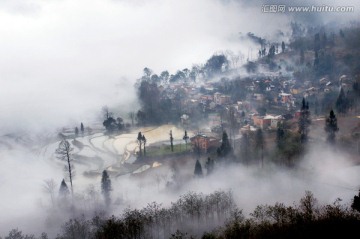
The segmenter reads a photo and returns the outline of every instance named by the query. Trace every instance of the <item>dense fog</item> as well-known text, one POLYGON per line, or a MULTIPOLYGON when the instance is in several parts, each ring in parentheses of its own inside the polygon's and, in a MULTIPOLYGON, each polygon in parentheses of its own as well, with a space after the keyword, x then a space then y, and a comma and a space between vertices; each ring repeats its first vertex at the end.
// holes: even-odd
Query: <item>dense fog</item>
MULTIPOLYGON (((56 236, 60 225, 73 215, 66 212, 59 213, 58 225, 46 224, 52 219, 50 195, 44 191, 45 180, 54 179, 57 185, 55 192, 65 175, 56 157, 48 157, 49 150, 53 153, 59 141, 52 141, 62 127, 73 127, 81 122, 92 125, 101 121, 101 108, 106 105, 129 122, 127 113, 139 107, 134 85, 146 66, 159 73, 164 70, 175 73, 177 69, 191 68, 193 64, 202 64, 216 52, 230 51, 241 56, 240 64, 257 57, 257 46, 245 36, 249 32, 262 37, 287 41, 290 35, 289 23, 294 20, 306 22, 313 18, 314 22, 330 24, 334 21, 346 23, 359 18, 358 1, 302 1, 288 0, 287 4, 327 4, 355 6, 356 12, 342 15, 341 22, 335 13, 324 13, 316 15, 267 14, 261 13, 261 5, 278 1, 223 0, 177 1, 153 0, 149 1, 105 0, 84 1, 56 0, 47 1, 3 0, 0 4, 0 144, 0 236, 4 236, 13 228, 18 228, 28 233, 38 234, 44 231, 56 236)), ((303 196, 306 190, 311 190, 321 203, 332 203, 339 197, 348 205, 360 186, 359 167, 353 167, 346 154, 319 144, 314 144, 305 155, 300 170, 289 170, 270 164, 264 169, 240 164, 235 167, 221 167, 208 177, 197 179, 188 176, 176 190, 166 190, 166 183, 172 180, 173 170, 169 167, 145 180, 135 179, 127 175, 112 179, 114 208, 112 214, 118 215, 127 207, 135 208, 144 206, 153 201, 168 206, 190 190, 209 194, 217 190, 231 190, 238 205, 248 215, 258 204, 272 204, 279 201, 290 205, 303 196)), ((84 211, 101 210, 100 178, 83 179, 81 165, 74 180, 75 189, 80 198, 87 198, 92 184, 96 193, 98 204, 88 199, 84 211)), ((177 172, 193 175, 194 159, 177 172)))

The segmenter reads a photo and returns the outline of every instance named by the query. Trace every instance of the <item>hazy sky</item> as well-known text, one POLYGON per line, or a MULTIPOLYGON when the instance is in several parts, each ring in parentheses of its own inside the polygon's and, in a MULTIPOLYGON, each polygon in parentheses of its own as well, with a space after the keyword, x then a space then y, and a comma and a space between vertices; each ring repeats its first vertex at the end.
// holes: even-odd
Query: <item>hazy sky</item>
MULTIPOLYGON (((110 105, 133 98, 132 86, 135 79, 141 76, 143 67, 147 66, 157 72, 166 69, 172 72, 190 66, 194 63, 204 63, 214 52, 228 49, 239 50, 242 46, 236 41, 238 32, 247 32, 253 29, 245 20, 251 17, 248 12, 242 12, 240 7, 235 3, 224 4, 218 0, 180 1, 165 1, 153 0, 149 1, 71 0, 0 0, 0 82, 1 131, 8 131, 18 127, 40 128, 44 126, 55 127, 70 123, 69 119, 86 121, 98 109, 105 105, 110 105)), ((257 28, 261 27, 261 22, 253 21, 252 25, 257 28)))
MULTIPOLYGON (((272 37, 277 30, 288 31, 287 23, 290 17, 297 17, 286 14, 271 14, 261 13, 261 4, 277 1, 219 0, 146 0, 21 0, 0 0, 0 110, 0 132, 5 133, 20 128, 40 129, 45 126, 51 129, 78 122, 90 120, 103 105, 120 106, 134 99, 133 83, 142 73, 142 69, 147 66, 158 73, 165 69, 171 72, 200 63, 204 63, 214 52, 231 50, 237 53, 241 50, 246 56, 250 50, 248 46, 238 40, 239 33, 253 32, 263 37, 272 37)), ((333 4, 343 2, 350 6, 349 1, 339 1, 327 0, 333 4)), ((297 0, 289 0, 284 2, 295 4, 297 0)), ((297 18, 309 19, 300 14, 297 18)), ((341 17, 346 18, 350 16, 342 13, 341 17)))

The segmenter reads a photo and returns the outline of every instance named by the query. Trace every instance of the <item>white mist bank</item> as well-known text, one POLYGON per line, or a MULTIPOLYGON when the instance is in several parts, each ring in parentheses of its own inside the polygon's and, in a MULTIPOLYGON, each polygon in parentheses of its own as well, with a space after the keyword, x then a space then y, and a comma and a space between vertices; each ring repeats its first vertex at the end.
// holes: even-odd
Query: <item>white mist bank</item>
POLYGON ((55 167, 52 162, 48 162, 38 157, 31 150, 12 145, 14 148, 10 150, 5 149, 0 151, 0 161, 1 165, 0 172, 0 192, 1 198, 0 211, 2 212, 0 218, 0 236, 6 235, 13 228, 18 228, 31 233, 37 233, 41 230, 45 230, 44 220, 46 213, 42 204, 47 199, 43 192, 44 179, 53 178, 63 178, 63 172, 55 167))
MULTIPOLYGON (((337 198, 341 198, 343 203, 349 207, 354 196, 358 193, 360 178, 360 166, 353 165, 345 154, 324 146, 314 145, 305 156, 298 170, 277 167, 266 161, 264 168, 256 167, 249 167, 242 165, 219 167, 210 175, 199 179, 193 178, 195 160, 190 158, 184 165, 178 165, 177 174, 185 180, 175 181, 182 184, 175 190, 166 186, 167 182, 171 182, 173 173, 171 166, 165 165, 152 169, 151 173, 145 171, 144 176, 136 176, 126 175, 111 179, 113 188, 111 195, 113 204, 111 214, 119 216, 125 208, 140 209, 149 203, 156 202, 167 208, 182 195, 191 191, 199 193, 208 194, 218 190, 231 191, 238 207, 243 210, 245 217, 254 210, 257 205, 265 204, 270 205, 280 202, 290 206, 296 203, 305 195, 305 191, 311 191, 321 204, 332 204, 337 198)), ((93 216, 96 210, 100 210, 103 203, 100 186, 101 177, 85 178, 82 170, 87 168, 75 163, 76 174, 74 180, 74 186, 76 197, 79 202, 78 215, 73 214, 60 210, 56 214, 57 218, 53 220, 54 214, 49 214, 51 207, 50 195, 43 192, 44 180, 54 179, 57 186, 54 191, 57 196, 60 183, 65 176, 62 165, 57 158, 49 157, 50 152, 42 155, 35 151, 15 145, 10 149, 2 148, 1 152, 0 185, 1 202, 0 209, 2 213, 0 217, 0 236, 5 236, 12 228, 18 228, 25 233, 39 235, 44 231, 53 236, 60 232, 61 225, 70 217, 81 216, 81 211, 88 216, 93 216), (51 227, 48 222, 52 222, 51 227)), ((205 172, 203 157, 202 162, 204 174, 205 172)), ((47 149, 52 150, 51 144, 47 149)))
MULTIPOLYGON (((264 204, 270 205, 280 202, 290 205, 297 202, 305 195, 305 191, 311 191, 318 200, 320 204, 332 204, 337 198, 341 198, 346 205, 350 206, 352 200, 360 188, 360 166, 353 165, 344 153, 337 152, 323 146, 318 145, 311 148, 308 154, 306 154, 299 168, 295 170, 278 167, 267 162, 264 168, 256 167, 250 167, 240 164, 235 166, 219 168, 212 174, 203 178, 199 179, 192 178, 195 164, 195 160, 190 160, 187 164, 182 167, 180 165, 179 170, 185 170, 189 180, 175 192, 166 190, 165 186, 166 180, 162 180, 160 184, 160 190, 158 190, 155 176, 138 181, 133 178, 129 179, 122 177, 113 182, 115 190, 114 194, 122 195, 126 194, 127 201, 130 202, 128 206, 139 208, 144 206, 153 201, 161 203, 165 206, 169 206, 171 202, 176 201, 179 196, 191 191, 209 194, 217 190, 228 190, 232 191, 235 201, 239 208, 244 210, 245 215, 253 211, 257 205, 264 204)), ((171 177, 165 172, 157 174, 167 176, 167 181, 171 177)), ((206 173, 204 166, 205 157, 202 162, 203 172, 206 173)))

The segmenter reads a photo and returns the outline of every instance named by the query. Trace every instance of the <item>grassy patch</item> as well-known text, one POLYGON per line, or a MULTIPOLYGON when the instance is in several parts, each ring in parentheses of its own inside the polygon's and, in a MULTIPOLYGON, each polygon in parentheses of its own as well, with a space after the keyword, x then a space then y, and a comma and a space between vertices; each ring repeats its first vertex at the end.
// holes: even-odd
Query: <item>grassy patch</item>
POLYGON ((184 144, 178 144, 173 146, 173 151, 171 151, 171 146, 169 145, 151 146, 147 147, 146 150, 146 156, 153 157, 157 156, 161 156, 189 152, 191 151, 191 146, 189 143, 187 146, 184 144))

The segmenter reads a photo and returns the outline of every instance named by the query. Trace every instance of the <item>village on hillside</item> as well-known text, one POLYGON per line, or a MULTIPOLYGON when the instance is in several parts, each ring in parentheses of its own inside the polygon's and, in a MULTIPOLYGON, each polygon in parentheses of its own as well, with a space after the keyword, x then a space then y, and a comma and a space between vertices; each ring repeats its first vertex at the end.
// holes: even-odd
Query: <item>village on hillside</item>
MULTIPOLYGON (((309 133, 309 141, 325 141, 326 133, 323 129, 325 125, 325 116, 334 108, 329 102, 329 95, 335 101, 340 102, 338 107, 343 108, 345 103, 340 104, 341 96, 340 92, 346 92, 347 97, 351 98, 354 91, 352 86, 357 84, 355 77, 343 75, 333 80, 323 77, 315 81, 306 81, 278 71, 254 75, 249 74, 243 77, 235 74, 235 70, 222 71, 218 76, 208 80, 203 72, 197 71, 196 80, 192 80, 187 69, 176 73, 181 76, 175 81, 176 76, 162 73, 160 77, 147 68, 144 69, 144 75, 137 83, 139 98, 143 107, 136 112, 130 112, 125 120, 121 117, 115 117, 106 106, 103 110, 104 116, 104 123, 93 128, 87 126, 85 133, 89 139, 87 145, 96 151, 96 157, 104 158, 111 157, 107 162, 100 167, 85 171, 86 176, 100 176, 103 169, 107 169, 111 176, 120 176, 128 173, 135 174, 142 173, 147 170, 157 168, 163 164, 169 163, 171 158, 195 159, 199 159, 204 168, 208 158, 219 159, 218 149, 222 144, 224 131, 226 132, 237 161, 242 162, 250 155, 244 155, 244 147, 251 148, 257 144, 256 134, 259 129, 264 133, 264 144, 269 149, 275 149, 279 135, 279 127, 294 133, 298 132, 302 100, 306 99, 309 115, 313 124, 317 129, 309 133), (97 138, 98 144, 93 144, 93 138, 97 138), (107 153, 102 156, 98 153, 107 153), (243 142, 247 138, 249 142, 243 142)), ((352 129, 351 134, 344 131, 343 135, 345 142, 347 137, 355 137, 359 132, 359 127, 356 122, 358 109, 358 105, 347 103, 346 114, 338 114, 339 123, 348 118, 354 119, 351 124, 346 126, 352 129)), ((85 142, 78 129, 61 132, 60 137, 74 138, 73 144, 83 150, 85 142)), ((288 152, 284 149, 289 161, 294 159, 298 154, 295 149, 288 152)), ((351 150, 356 153, 359 147, 355 141, 351 150)), ((87 155, 82 155, 81 151, 77 153, 79 158, 86 159, 87 155)), ((268 158, 279 157, 272 155, 264 155, 268 158)), ((254 148, 252 154, 260 150, 254 148)), ((258 158, 255 162, 260 163, 258 158)))

